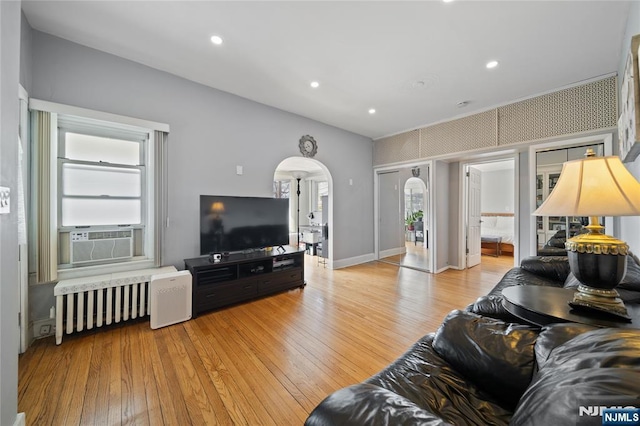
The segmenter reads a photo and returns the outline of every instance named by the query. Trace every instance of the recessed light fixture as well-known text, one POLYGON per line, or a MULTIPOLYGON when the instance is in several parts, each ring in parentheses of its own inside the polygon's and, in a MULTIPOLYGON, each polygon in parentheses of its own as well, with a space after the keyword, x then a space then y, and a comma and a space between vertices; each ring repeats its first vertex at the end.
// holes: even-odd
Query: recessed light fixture
POLYGON ((445 3, 449 3, 455 1, 453 0, 441 0, 445 3))
POLYGON ((219 36, 215 35, 211 37, 211 42, 216 45, 221 45, 223 42, 222 38, 219 36))
POLYGON ((312 81, 310 84, 311 87, 314 88, 318 88, 319 86, 319 82, 317 81, 312 81))
POLYGON ((498 66, 498 61, 492 60, 493 61, 489 61, 486 65, 487 70, 488 69, 492 69, 498 66))
POLYGON ((459 108, 463 108, 466 107, 469 103, 469 101, 462 101, 460 102, 459 102, 455 105, 459 108))
POLYGON ((375 114, 376 112, 377 111, 373 108, 372 108, 368 110, 368 113, 371 114, 375 114))

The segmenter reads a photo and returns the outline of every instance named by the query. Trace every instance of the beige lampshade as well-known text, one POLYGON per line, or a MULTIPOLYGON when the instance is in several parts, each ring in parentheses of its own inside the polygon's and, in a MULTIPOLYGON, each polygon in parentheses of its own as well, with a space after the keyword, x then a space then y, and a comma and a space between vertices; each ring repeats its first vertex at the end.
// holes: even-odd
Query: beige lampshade
POLYGON ((591 217, 640 215, 640 184, 615 155, 606 157, 589 157, 582 159, 565 162, 560 176, 556 185, 550 195, 544 202, 533 214, 537 216, 587 216, 591 217))

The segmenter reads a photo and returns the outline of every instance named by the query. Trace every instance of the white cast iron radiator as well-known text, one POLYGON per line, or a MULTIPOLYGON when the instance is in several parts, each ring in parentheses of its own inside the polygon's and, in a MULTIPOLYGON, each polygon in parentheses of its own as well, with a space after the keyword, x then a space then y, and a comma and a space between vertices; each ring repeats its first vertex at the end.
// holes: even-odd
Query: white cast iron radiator
POLYGON ((88 277, 69 279, 59 281, 54 288, 54 295, 56 299, 56 345, 61 344, 64 331, 68 334, 98 327, 149 315, 150 311, 149 300, 150 295, 149 286, 152 276, 177 271, 172 265, 167 267, 146 269, 88 277), (63 329, 63 321, 66 317, 65 325, 63 329))

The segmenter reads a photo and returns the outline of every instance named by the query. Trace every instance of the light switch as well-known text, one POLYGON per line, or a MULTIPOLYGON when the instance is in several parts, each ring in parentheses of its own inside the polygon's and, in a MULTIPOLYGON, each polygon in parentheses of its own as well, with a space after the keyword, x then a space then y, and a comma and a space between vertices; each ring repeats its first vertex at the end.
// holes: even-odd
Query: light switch
POLYGON ((243 175, 243 166, 238 165, 237 167, 236 165, 236 174, 239 175, 243 175))
POLYGON ((0 214, 9 214, 10 212, 10 188, 6 187, 0 187, 0 214))

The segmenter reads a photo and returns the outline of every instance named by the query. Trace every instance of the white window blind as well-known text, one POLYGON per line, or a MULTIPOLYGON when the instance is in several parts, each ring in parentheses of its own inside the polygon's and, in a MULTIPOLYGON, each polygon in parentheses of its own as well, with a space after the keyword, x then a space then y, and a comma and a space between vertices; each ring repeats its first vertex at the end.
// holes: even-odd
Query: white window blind
POLYGON ((62 228, 70 227, 139 225, 144 228, 145 223, 143 211, 147 195, 146 180, 144 179, 146 143, 149 133, 123 132, 116 127, 110 128, 106 125, 94 126, 80 121, 76 118, 66 120, 63 116, 59 121, 60 152, 59 165, 60 184, 59 189, 59 224, 62 228))

